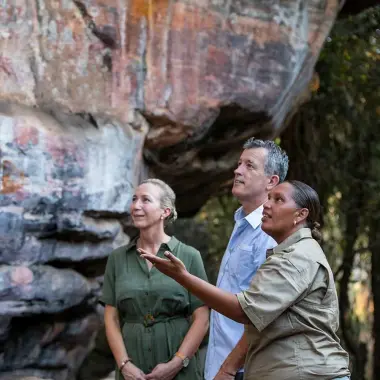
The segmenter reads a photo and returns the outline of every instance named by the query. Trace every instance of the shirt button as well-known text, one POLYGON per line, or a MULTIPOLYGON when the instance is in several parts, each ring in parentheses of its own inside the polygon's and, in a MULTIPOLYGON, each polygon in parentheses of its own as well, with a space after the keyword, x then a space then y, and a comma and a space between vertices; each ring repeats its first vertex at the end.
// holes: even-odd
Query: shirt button
POLYGON ((150 293, 146 292, 145 291, 145 295, 148 295, 150 293))
POLYGON ((151 348, 148 348, 148 351, 151 352, 151 348))
POLYGON ((150 327, 149 329, 148 327, 147 332, 149 332, 150 334, 151 330, 150 327))

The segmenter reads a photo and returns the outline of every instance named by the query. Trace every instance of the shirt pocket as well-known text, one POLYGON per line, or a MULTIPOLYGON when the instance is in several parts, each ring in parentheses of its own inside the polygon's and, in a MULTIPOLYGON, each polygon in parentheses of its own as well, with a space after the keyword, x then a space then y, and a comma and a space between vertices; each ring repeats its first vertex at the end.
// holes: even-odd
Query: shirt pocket
POLYGON ((238 264, 237 268, 238 270, 240 266, 243 266, 248 268, 252 268, 254 265, 255 261, 254 254, 253 255, 254 246, 249 244, 240 244, 237 249, 238 251, 238 264))
POLYGON ((254 253, 253 252, 255 248, 253 244, 248 244, 242 243, 237 246, 234 258, 233 274, 237 281, 241 290, 248 288, 252 278, 258 267, 258 263, 255 259, 254 253))

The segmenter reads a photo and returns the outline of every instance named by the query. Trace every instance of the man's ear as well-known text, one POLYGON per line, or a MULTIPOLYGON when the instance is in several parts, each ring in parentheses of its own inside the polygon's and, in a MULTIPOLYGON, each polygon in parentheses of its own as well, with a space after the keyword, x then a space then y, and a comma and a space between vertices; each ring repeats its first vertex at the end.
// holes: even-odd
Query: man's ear
POLYGON ((267 191, 269 191, 273 189, 273 188, 279 184, 280 180, 278 175, 273 175, 269 177, 269 181, 266 188, 267 188, 267 191))

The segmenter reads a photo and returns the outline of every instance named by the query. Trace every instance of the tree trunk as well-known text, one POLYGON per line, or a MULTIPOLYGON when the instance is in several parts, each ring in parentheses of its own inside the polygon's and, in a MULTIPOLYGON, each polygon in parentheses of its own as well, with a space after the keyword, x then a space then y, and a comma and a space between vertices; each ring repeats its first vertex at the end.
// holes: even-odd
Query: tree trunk
MULTIPOLYGON (((346 232, 345 230, 346 243, 343 255, 342 270, 342 276, 339 285, 340 326, 344 342, 352 360, 353 360, 352 371, 352 379, 357 380, 365 379, 365 373, 367 358, 367 349, 366 345, 360 343, 352 321, 351 308, 349 298, 349 284, 355 256, 354 245, 358 235, 360 216, 360 207, 358 204, 353 206, 351 210, 346 217, 346 232)), ((360 204, 360 198, 359 194, 355 194, 356 202, 360 204)))

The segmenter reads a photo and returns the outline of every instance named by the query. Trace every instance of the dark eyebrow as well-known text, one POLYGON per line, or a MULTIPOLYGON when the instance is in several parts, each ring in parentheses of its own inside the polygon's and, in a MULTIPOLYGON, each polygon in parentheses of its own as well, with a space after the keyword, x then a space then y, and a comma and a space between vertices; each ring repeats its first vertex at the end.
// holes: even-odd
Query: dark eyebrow
POLYGON ((285 198, 284 194, 280 192, 274 191, 275 192, 271 192, 270 195, 273 196, 279 196, 285 198))

